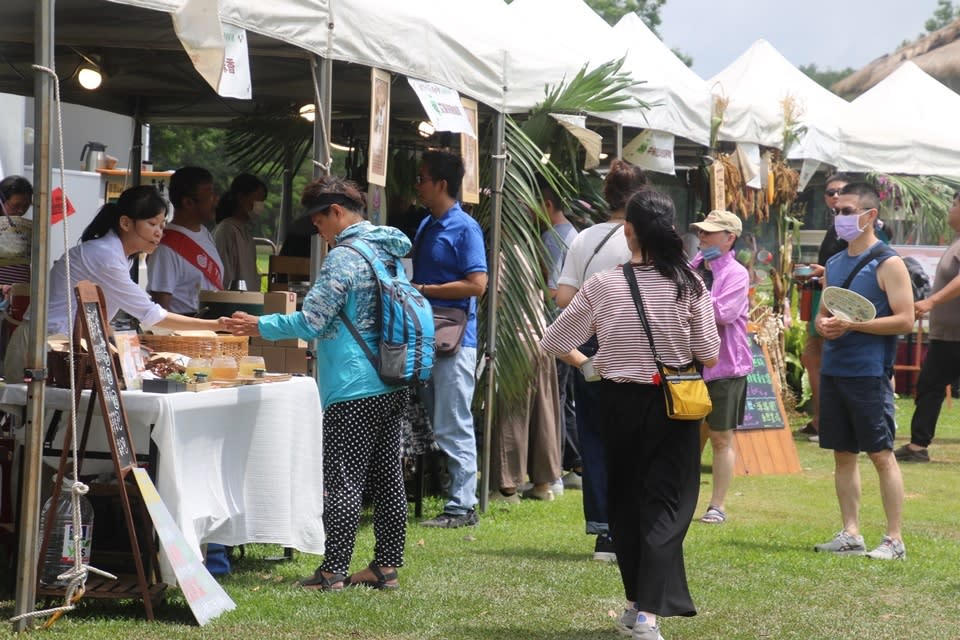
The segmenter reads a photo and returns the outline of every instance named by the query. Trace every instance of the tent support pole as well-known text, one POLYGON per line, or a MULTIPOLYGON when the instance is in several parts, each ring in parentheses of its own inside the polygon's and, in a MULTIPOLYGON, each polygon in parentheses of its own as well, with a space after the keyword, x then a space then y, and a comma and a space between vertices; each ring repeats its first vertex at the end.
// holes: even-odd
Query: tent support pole
MULTIPOLYGON (((34 209, 31 267, 34 276, 31 280, 31 309, 30 328, 32 339, 27 354, 26 368, 39 372, 46 369, 47 284, 52 173, 50 155, 54 78, 46 72, 35 70, 34 209)), ((40 495, 42 458, 42 436, 44 421, 45 375, 40 375, 28 383, 25 432, 25 452, 23 458, 23 485, 20 490, 21 496, 14 617, 35 611, 38 555, 36 542, 39 537, 40 495)), ((55 0, 39 0, 35 10, 35 57, 41 67, 52 68, 54 59, 55 0)), ((32 618, 25 618, 12 623, 14 631, 25 631, 32 626, 32 618)), ((9 371, 7 377, 15 377, 19 372, 9 371)))
POLYGON ((143 98, 138 96, 135 100, 134 107, 134 125, 132 145, 130 156, 130 165, 129 170, 132 186, 140 186, 143 182, 142 178, 143 138, 143 115, 144 111, 143 104, 143 98))
POLYGON ((491 210, 491 232, 488 262, 489 277, 487 291, 487 326, 488 332, 485 357, 487 382, 484 406, 484 420, 482 462, 480 490, 480 511, 485 513, 489 499, 491 442, 495 409, 494 405, 496 376, 497 325, 498 290, 500 263, 502 193, 505 176, 506 160, 505 133, 505 115, 501 112, 496 115, 493 149, 493 184, 491 210))
POLYGON ((617 123, 616 128, 616 159, 622 159, 623 149, 623 126, 621 123, 617 123))

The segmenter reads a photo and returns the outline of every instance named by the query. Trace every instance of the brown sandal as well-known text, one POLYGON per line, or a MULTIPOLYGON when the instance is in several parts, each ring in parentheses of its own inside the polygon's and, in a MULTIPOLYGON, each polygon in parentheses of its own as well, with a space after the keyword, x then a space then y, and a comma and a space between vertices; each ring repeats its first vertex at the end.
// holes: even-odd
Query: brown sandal
POLYGON ((398 576, 396 568, 386 573, 382 572, 375 562, 371 562, 368 567, 377 580, 353 580, 352 575, 347 581, 346 586, 365 586, 380 590, 395 590, 399 588, 399 583, 389 584, 389 582, 398 580, 398 576))
POLYGON ((298 581, 297 585, 305 590, 328 591, 341 591, 346 587, 350 585, 349 578, 343 574, 338 573, 334 573, 329 576, 325 576, 319 567, 310 578, 306 578, 298 581))

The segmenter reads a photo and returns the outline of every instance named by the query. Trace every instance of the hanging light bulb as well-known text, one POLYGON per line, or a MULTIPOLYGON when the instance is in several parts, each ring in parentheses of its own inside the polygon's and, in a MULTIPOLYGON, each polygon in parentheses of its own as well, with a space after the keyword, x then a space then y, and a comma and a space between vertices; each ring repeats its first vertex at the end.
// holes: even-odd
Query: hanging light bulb
POLYGON ((312 104, 306 104, 300 107, 299 112, 300 117, 301 117, 309 122, 314 122, 316 117, 316 105, 312 104))
POLYGON ((100 87, 102 80, 102 73, 96 65, 89 62, 85 62, 80 67, 77 78, 81 86, 88 90, 95 90, 100 87))
POLYGON ((417 130, 420 136, 427 138, 431 137, 436 131, 435 126, 429 121, 421 121, 418 125, 417 130))

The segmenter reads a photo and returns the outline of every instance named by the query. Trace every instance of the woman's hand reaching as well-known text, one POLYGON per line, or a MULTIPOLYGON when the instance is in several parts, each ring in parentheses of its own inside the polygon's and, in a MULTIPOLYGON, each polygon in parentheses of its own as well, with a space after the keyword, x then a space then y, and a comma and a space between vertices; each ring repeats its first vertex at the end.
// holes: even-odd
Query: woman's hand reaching
POLYGON ((260 317, 241 311, 235 311, 231 317, 222 319, 225 325, 226 330, 236 336, 260 336, 258 321, 260 317))

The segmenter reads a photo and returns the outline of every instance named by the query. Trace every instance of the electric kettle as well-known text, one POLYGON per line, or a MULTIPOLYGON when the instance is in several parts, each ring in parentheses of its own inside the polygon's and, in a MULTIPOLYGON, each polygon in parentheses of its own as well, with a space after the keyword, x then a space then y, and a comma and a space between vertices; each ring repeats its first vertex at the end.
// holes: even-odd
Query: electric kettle
POLYGON ((94 171, 105 166, 106 160, 106 145, 102 143, 90 141, 85 144, 82 150, 81 156, 82 168, 85 171, 94 171))

